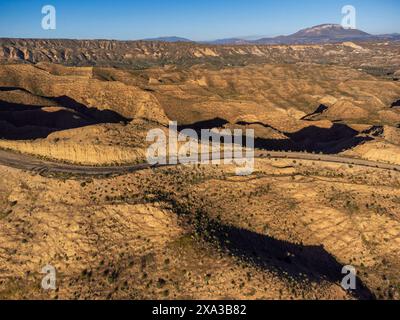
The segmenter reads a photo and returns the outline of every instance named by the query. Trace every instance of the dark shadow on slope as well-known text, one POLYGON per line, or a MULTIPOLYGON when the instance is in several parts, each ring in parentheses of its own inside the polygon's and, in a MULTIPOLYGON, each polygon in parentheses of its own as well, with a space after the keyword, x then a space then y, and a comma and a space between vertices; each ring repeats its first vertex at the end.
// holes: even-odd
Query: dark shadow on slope
POLYGON ((400 107, 400 100, 396 100, 398 101, 393 102, 391 106, 392 108, 396 107, 400 107))
POLYGON ((371 135, 369 136, 377 137, 381 137, 384 133, 384 127, 382 126, 372 126, 372 127, 368 129, 363 131, 362 134, 371 135))
MULTIPOLYGON (((96 108, 90 108, 82 104, 67 96, 59 97, 42 97, 54 103, 55 108, 50 108, 47 106, 27 105, 0 100, 0 120, 3 124, 0 128, 0 139, 24 140, 44 138, 53 132, 77 128, 104 123, 127 123, 131 120, 111 110, 100 110, 96 108)), ((5 91, 24 90, 18 88, 0 87, 0 90, 5 91)))
POLYGON ((4 92, 17 91, 23 91, 27 92, 27 90, 21 88, 15 87, 0 87, 0 92, 4 92))
MULTIPOLYGON (((271 237, 231 226, 226 226, 215 222, 212 222, 208 224, 207 230, 198 230, 203 234, 205 234, 208 241, 217 243, 231 254, 266 271, 276 271, 280 276, 289 279, 294 279, 307 285, 309 285, 311 281, 319 283, 325 281, 340 284, 344 276, 342 272, 344 265, 340 264, 330 253, 325 250, 323 246, 306 246, 295 244, 285 241, 275 239, 271 237)), ((374 295, 363 283, 358 277, 357 280, 357 289, 351 292, 356 299, 375 299, 374 295)))
POLYGON ((243 121, 238 121, 240 122, 236 122, 236 124, 241 126, 256 125, 262 126, 262 127, 271 129, 277 132, 282 133, 281 131, 277 129, 270 125, 262 123, 263 122, 251 122, 251 123, 243 121))
MULTIPOLYGON (((58 97, 50 97, 39 95, 38 97, 46 99, 55 103, 55 106, 59 106, 76 111, 98 122, 111 123, 123 122, 127 122, 132 121, 132 119, 123 117, 123 116, 116 112, 108 109, 104 110, 100 110, 96 108, 87 106, 65 95, 58 97)), ((15 87, 0 87, 0 91, 8 92, 9 91, 23 91, 32 94, 31 92, 23 88, 15 87)), ((19 104, 13 104, 9 103, 9 105, 17 106, 19 104)), ((36 105, 32 107, 37 107, 36 105)))
POLYGON ((209 129, 220 128, 224 126, 229 123, 227 120, 219 118, 214 118, 214 119, 196 122, 196 123, 185 125, 179 125, 178 123, 178 131, 181 131, 187 129, 191 129, 196 131, 199 136, 200 136, 201 132, 201 130, 205 130, 209 129))
POLYGON ((358 131, 354 130, 346 125, 338 123, 334 123, 330 128, 322 128, 314 126, 310 126, 293 133, 284 133, 289 138, 285 139, 265 139, 257 138, 255 144, 256 147, 262 149, 278 151, 299 151, 314 152, 328 154, 335 154, 355 147, 368 141, 374 140, 373 138, 366 136, 360 136, 358 131))
POLYGON ((360 132, 353 129, 344 124, 339 123, 335 123, 329 128, 322 128, 315 126, 308 126, 296 132, 283 132, 269 125, 267 125, 257 122, 248 123, 243 121, 241 122, 235 123, 242 126, 257 125, 261 125, 266 128, 269 128, 286 136, 286 139, 275 139, 255 138, 255 147, 261 149, 280 151, 296 151, 319 152, 330 154, 336 153, 347 150, 367 141, 372 140, 372 138, 367 136, 360 136, 360 132))
POLYGON ((325 105, 321 104, 313 113, 307 115, 300 119, 303 120, 308 120, 314 116, 319 115, 326 111, 329 108, 325 105))
MULTIPOLYGON (((355 147, 367 141, 373 140, 373 138, 366 136, 359 136, 360 133, 344 124, 339 123, 335 123, 329 128, 322 128, 314 126, 310 126, 293 133, 283 132, 276 129, 271 126, 259 123, 252 123, 241 121, 236 125, 247 126, 257 124, 262 125, 267 128, 270 128, 286 136, 288 138, 280 139, 270 139, 255 137, 255 148, 264 150, 275 151, 292 151, 297 152, 301 151, 322 153, 327 154, 335 154, 355 147)), ((179 131, 190 128, 195 130, 200 138, 201 129, 221 128, 229 122, 220 118, 216 118, 211 120, 199 122, 190 125, 178 126, 179 131)), ((215 139, 218 139, 224 143, 224 135, 214 134, 215 139)), ((246 137, 242 137, 243 143, 246 137)))
POLYGON ((21 127, 17 127, 5 121, 0 121, 0 139, 15 140, 30 140, 35 139, 44 138, 56 131, 55 129, 28 125, 21 127))
POLYGON ((16 103, 14 103, 6 101, 0 99, 0 112, 9 112, 24 111, 39 110, 43 107, 36 105, 28 105, 16 103))
POLYGON ((122 122, 126 123, 132 120, 124 117, 118 113, 114 111, 110 110, 100 110, 96 108, 87 107, 87 106, 67 96, 62 96, 53 98, 49 97, 45 97, 45 98, 55 102, 60 106, 66 108, 71 109, 89 118, 98 123, 115 123, 122 122))

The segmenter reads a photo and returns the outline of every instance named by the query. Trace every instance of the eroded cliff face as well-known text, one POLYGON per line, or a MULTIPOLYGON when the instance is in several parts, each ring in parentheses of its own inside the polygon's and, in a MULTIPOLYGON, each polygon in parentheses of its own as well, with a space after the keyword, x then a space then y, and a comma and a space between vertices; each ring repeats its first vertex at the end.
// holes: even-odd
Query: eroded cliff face
MULTIPOLYGON (((385 125, 394 132, 399 131, 400 114, 395 102, 400 98, 400 82, 381 78, 350 67, 312 64, 255 64, 242 67, 226 67, 219 69, 202 65, 183 68, 173 65, 142 70, 106 67, 71 67, 44 62, 33 65, 23 64, 0 65, 0 103, 2 108, 0 122, 0 137, 9 141, 2 142, 4 147, 59 160, 88 164, 104 164, 133 162, 142 157, 146 146, 145 135, 151 127, 166 128, 170 119, 176 121, 179 125, 198 129, 207 126, 231 128, 254 129, 257 140, 257 147, 269 150, 303 151, 333 153, 343 152, 371 140, 381 143, 386 146, 393 143, 380 133, 367 132, 371 127, 385 125), (10 140, 19 140, 13 144, 10 140)), ((392 156, 393 151, 375 153, 380 160, 398 163, 398 159, 392 156)), ((353 155, 363 157, 373 144, 368 144, 353 155)))
POLYGON ((255 45, 251 44, 237 45, 210 45, 194 43, 172 43, 145 41, 84 40, 46 40, 24 39, 0 39, 0 63, 21 62, 31 63, 48 62, 77 66, 115 66, 122 65, 126 66, 147 67, 153 65, 175 64, 186 65, 200 64, 207 62, 216 66, 233 65, 241 65, 251 63, 291 63, 302 62, 331 63, 361 67, 366 66, 380 66, 384 65, 396 68, 392 72, 400 69, 400 44, 396 42, 388 44, 377 42, 356 44, 348 42, 335 44, 315 45, 255 45), (390 54, 394 50, 398 55, 390 54))
POLYGON ((131 164, 145 161, 145 150, 126 147, 99 145, 95 145, 88 143, 77 143, 72 141, 66 142, 53 142, 45 140, 27 141, 12 141, 0 140, 0 148, 4 148, 54 160, 65 161, 71 163, 99 166, 100 165, 127 164, 131 164))
MULTIPOLYGON (((41 170, 26 171, 0 166, 0 267, 3 272, 0 281, 0 299, 30 299, 161 299, 308 299, 399 298, 400 172, 318 161, 256 158, 253 176, 237 177, 235 165, 204 165, 155 168, 110 177, 90 178, 61 174, 47 175, 41 170), (360 287, 354 296, 340 287, 342 266, 349 264, 356 266, 360 287), (46 292, 40 288, 41 269, 46 262, 55 266, 59 275, 57 292, 46 292)), ((400 129, 400 82, 393 79, 400 63, 399 44, 343 44, 316 46, 217 46, 140 42, 45 40, 4 40, 0 41, 0 139, 0 147, 55 160, 97 166, 143 162, 148 145, 146 136, 150 129, 162 129, 168 138, 166 125, 171 118, 186 128, 254 129, 258 147, 266 154, 271 150, 339 153, 385 162, 399 163, 400 129)))
POLYGON ((70 74, 60 75, 54 75, 45 70, 29 65, 2 65, 0 68, 0 87, 13 89, 21 89, 37 96, 41 97, 54 98, 67 97, 82 105, 87 108, 95 108, 101 111, 106 110, 111 110, 128 119, 145 118, 148 120, 166 123, 166 118, 158 102, 151 93, 145 91, 137 87, 129 86, 119 82, 111 81, 100 81, 87 76, 74 76, 70 74), (158 109, 155 113, 153 109, 158 109))

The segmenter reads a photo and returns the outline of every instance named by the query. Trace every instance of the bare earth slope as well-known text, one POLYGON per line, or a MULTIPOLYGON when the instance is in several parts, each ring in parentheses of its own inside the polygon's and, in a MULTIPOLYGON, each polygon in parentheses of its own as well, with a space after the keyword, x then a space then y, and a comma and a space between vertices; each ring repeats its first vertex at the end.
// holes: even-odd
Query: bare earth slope
POLYGON ((49 178, 1 167, 2 191, 2 200, 0 266, 3 271, 0 282, 0 297, 5 298, 149 298, 195 298, 333 299, 398 298, 398 253, 400 225, 397 209, 400 174, 360 168, 352 169, 342 165, 318 165, 305 161, 294 163, 290 160, 259 160, 255 174, 244 178, 235 177, 233 167, 181 167, 150 170, 99 180, 58 177, 49 178), (356 266, 358 273, 358 289, 350 295, 340 287, 341 267, 348 264, 356 266), (42 276, 38 272, 49 262, 58 270, 58 290, 54 292, 42 291, 39 286, 42 276))
POLYGON ((255 62, 268 63, 285 63, 304 62, 331 63, 361 67, 372 68, 371 71, 379 72, 383 68, 388 68, 394 72, 399 70, 400 62, 399 54, 400 46, 398 41, 388 42, 364 42, 358 45, 347 42, 335 44, 317 45, 228 45, 224 46, 189 43, 174 43, 143 41, 80 40, 43 40, 21 39, 0 39, 0 62, 6 63, 21 62, 31 63, 48 62, 64 64, 75 66, 79 65, 86 66, 111 66, 146 67, 153 65, 175 64, 184 65, 192 65, 206 62, 216 66, 231 65, 241 65, 255 62))
POLYGON ((90 164, 124 163, 144 159, 145 135, 150 128, 167 125, 169 120, 177 121, 182 128, 189 127, 197 129, 210 127, 241 128, 251 128, 255 130, 257 148, 269 150, 301 151, 331 153, 349 152, 353 155, 386 162, 400 163, 396 155, 399 142, 400 109, 395 105, 400 95, 400 82, 375 76, 347 67, 312 64, 258 64, 241 67, 225 67, 219 70, 204 66, 195 66, 183 69, 175 66, 157 67, 141 70, 131 70, 105 67, 77 68, 41 63, 37 65, 0 65, 0 105, 2 105, 0 135, 9 141, 0 141, 0 146, 71 162, 90 164), (388 150, 373 157, 367 151, 369 145, 388 150), (367 147, 350 151, 363 143, 367 147))
POLYGON ((11 299, 184 299, 400 299, 400 218, 399 214, 400 192, 400 46, 398 42, 349 42, 321 45, 274 46, 258 45, 217 46, 185 43, 51 40, 0 39, 0 149, 0 170, 0 298, 11 299), (255 129, 256 170, 248 177, 236 177, 234 165, 207 165, 152 167, 145 162, 147 132, 156 128, 167 134, 168 121, 178 121, 178 129, 255 129), (57 269, 57 291, 41 290, 42 268, 49 263, 57 269), (357 271, 357 289, 349 292, 341 287, 342 267, 353 265, 357 271))

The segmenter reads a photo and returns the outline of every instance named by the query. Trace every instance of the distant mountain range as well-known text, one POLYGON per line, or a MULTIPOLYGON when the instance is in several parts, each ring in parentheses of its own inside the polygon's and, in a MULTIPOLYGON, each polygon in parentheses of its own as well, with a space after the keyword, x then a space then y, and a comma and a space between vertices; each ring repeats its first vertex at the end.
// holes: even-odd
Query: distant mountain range
MULTIPOLYGON (((315 44, 332 43, 348 41, 361 41, 384 40, 400 40, 400 33, 380 35, 372 35, 357 29, 346 29, 338 24, 324 24, 301 30, 291 35, 268 38, 263 38, 256 40, 247 40, 239 38, 231 38, 208 41, 201 42, 206 44, 225 45, 256 44, 315 44)), ((146 39, 146 40, 166 42, 195 42, 185 38, 175 37, 160 37, 162 38, 146 39)))
POLYGON ((142 39, 145 41, 152 41, 169 42, 173 43, 176 42, 194 42, 192 40, 180 37, 173 36, 171 37, 160 37, 156 38, 142 39))
POLYGON ((255 41, 255 43, 266 44, 292 44, 315 43, 322 43, 342 41, 351 41, 355 40, 366 39, 372 37, 371 35, 365 32, 355 29, 344 29, 341 25, 333 24, 324 24, 301 30, 291 35, 287 36, 281 36, 273 38, 266 38, 260 39, 255 41))

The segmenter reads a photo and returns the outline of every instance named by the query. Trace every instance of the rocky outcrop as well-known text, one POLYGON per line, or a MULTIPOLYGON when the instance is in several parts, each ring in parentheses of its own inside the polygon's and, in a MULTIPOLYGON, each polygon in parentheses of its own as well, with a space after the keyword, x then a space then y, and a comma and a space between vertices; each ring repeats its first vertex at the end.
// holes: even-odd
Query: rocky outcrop
POLYGON ((254 63, 300 63, 307 62, 324 63, 328 62, 346 65, 361 66, 362 62, 369 61, 368 65, 381 64, 381 60, 386 60, 386 64, 400 67, 398 59, 400 49, 396 41, 391 44, 398 54, 391 55, 389 51, 381 49, 378 43, 363 43, 362 45, 345 43, 310 45, 271 45, 261 44, 219 45, 181 42, 173 43, 154 41, 126 41, 104 40, 78 40, 0 39, 0 63, 13 63, 17 62, 30 63, 48 62, 74 66, 111 66, 146 67, 154 65, 179 64, 183 65, 200 64, 207 62, 220 66, 239 65, 254 63))
POLYGON ((142 161, 145 159, 145 150, 125 147, 99 145, 95 145, 87 143, 80 143, 59 141, 55 143, 47 140, 25 141, 12 141, 0 140, 0 148, 9 149, 41 157, 78 164, 93 165, 105 165, 129 163, 130 164, 142 161))

